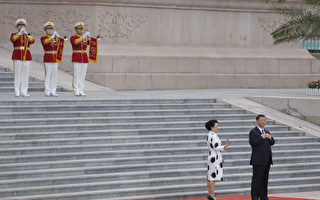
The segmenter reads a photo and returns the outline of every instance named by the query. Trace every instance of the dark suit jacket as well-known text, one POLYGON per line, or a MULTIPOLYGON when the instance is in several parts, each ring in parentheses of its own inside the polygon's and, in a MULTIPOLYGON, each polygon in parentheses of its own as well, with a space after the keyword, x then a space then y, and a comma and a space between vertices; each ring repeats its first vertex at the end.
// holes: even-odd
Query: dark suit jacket
MULTIPOLYGON (((273 138, 273 136, 271 140, 267 139, 263 139, 261 136, 261 133, 258 127, 256 127, 250 131, 249 136, 249 141, 252 148, 252 152, 251 156, 250 165, 264 165, 273 164, 271 147, 275 142, 273 138)), ((269 130, 264 129, 264 130, 266 134, 270 134, 269 130)))

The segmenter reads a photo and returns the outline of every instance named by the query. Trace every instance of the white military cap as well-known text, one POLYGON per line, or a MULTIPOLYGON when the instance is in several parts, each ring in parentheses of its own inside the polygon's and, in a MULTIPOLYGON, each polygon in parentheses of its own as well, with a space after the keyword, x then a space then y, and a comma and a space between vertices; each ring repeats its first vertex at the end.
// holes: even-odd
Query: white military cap
POLYGON ((75 29, 82 29, 84 25, 84 23, 82 22, 76 22, 74 26, 75 29))
POLYGON ((54 24, 51 22, 46 22, 43 27, 45 29, 49 29, 49 28, 53 29, 54 28, 54 24))
POLYGON ((20 25, 24 25, 27 26, 27 23, 25 19, 21 18, 17 19, 15 24, 16 26, 20 25))

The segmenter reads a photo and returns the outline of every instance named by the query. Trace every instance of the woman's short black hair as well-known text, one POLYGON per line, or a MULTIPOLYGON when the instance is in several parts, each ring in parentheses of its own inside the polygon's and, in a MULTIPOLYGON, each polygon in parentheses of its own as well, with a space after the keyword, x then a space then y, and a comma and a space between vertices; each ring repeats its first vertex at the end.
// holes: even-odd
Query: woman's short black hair
POLYGON ((216 120, 209 120, 209 121, 205 123, 205 125, 206 129, 210 131, 212 126, 213 128, 217 122, 218 124, 218 121, 216 120))
POLYGON ((266 118, 265 115, 261 114, 260 114, 256 116, 256 120, 258 121, 261 117, 266 118))

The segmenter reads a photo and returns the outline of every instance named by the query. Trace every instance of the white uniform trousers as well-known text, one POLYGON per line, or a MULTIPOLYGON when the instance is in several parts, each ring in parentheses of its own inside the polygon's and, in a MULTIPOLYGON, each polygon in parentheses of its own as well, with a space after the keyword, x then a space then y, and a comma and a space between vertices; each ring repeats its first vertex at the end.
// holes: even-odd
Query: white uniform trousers
POLYGON ((84 92, 85 82, 86 72, 88 64, 89 63, 82 63, 74 62, 74 78, 73 83, 74 91, 76 95, 83 94, 84 92))
POLYGON ((46 62, 44 63, 45 67, 45 94, 48 95, 52 94, 56 94, 57 84, 57 75, 58 63, 52 63, 46 62))
POLYGON ((25 95, 27 94, 28 90, 29 73, 30 67, 30 61, 14 60, 13 59, 14 73, 14 82, 15 94, 16 96, 25 95))

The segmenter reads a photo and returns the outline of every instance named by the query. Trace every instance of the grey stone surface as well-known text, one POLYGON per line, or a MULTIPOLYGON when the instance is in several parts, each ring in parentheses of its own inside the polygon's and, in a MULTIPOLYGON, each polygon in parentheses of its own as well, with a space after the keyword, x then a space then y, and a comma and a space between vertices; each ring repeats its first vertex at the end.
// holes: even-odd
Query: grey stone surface
MULTIPOLYGON (((193 90, 188 91, 151 91, 92 93, 86 98, 76 98, 70 93, 61 93, 60 97, 49 99, 33 92, 31 98, 18 98, 10 97, 9 93, 1 93, 0 126, 0 195, 7 199, 115 199, 176 199, 206 196, 205 174, 207 150, 205 142, 206 134, 202 123, 214 117, 220 121, 220 136, 223 142, 229 137, 232 145, 223 153, 225 161, 225 182, 216 184, 216 192, 217 196, 244 194, 249 194, 251 169, 249 165, 250 149, 248 142, 248 131, 255 125, 254 114, 243 109, 235 108, 227 103, 217 102, 216 97, 231 96, 235 99, 250 93, 258 93, 254 90, 193 90), (207 98, 200 98, 204 93, 207 98)), ((289 127, 270 119, 267 126, 276 139, 276 145, 273 149, 275 163, 270 174, 270 189, 272 193, 307 191, 315 191, 319 189, 320 143, 318 137, 306 136, 304 132, 293 130, 289 127)), ((286 94, 299 95, 299 90, 289 90, 286 94)), ((275 93, 283 93, 282 90, 269 90, 275 93)))
POLYGON ((268 97, 263 96, 259 97, 250 97, 248 98, 254 101, 281 111, 288 114, 311 122, 320 125, 320 99, 316 97, 312 97, 312 96, 305 98, 298 97, 294 98, 282 97, 277 96, 273 97, 268 97))

